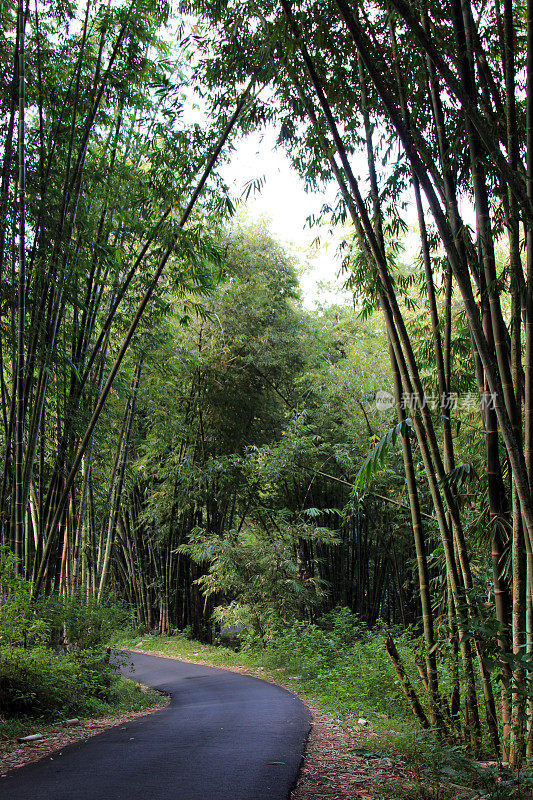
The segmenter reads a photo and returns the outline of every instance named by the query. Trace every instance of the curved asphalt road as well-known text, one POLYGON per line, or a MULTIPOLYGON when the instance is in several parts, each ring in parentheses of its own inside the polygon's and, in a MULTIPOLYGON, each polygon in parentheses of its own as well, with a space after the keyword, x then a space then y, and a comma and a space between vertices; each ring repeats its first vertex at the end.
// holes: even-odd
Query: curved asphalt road
POLYGON ((171 694, 171 704, 161 711, 110 729, 84 742, 78 742, 43 760, 10 772, 0 780, 0 800, 286 800, 296 779, 310 723, 309 711, 294 695, 276 686, 254 678, 194 664, 139 654, 128 654, 134 663, 134 679, 171 694))

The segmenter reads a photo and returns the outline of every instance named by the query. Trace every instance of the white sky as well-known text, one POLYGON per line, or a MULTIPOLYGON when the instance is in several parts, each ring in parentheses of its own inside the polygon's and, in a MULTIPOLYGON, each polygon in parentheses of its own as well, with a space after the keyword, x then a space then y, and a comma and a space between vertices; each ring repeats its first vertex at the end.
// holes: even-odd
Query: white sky
POLYGON ((328 187, 326 193, 307 193, 304 189, 303 182, 291 167, 285 154, 281 148, 275 148, 275 131, 267 131, 263 133, 253 133, 238 142, 230 161, 219 170, 237 198, 241 196, 248 181, 265 176, 265 182, 260 192, 250 194, 240 213, 252 221, 264 218, 277 241, 296 257, 301 267, 300 282, 305 306, 309 308, 345 299, 350 296, 342 290, 343 277, 338 277, 340 263, 336 253, 339 235, 332 235, 328 228, 310 229, 306 222, 307 217, 319 212, 324 202, 332 203, 336 197, 335 186, 328 187), (319 231, 321 240, 319 247, 312 245, 319 231))
MULTIPOLYGON (((265 181, 259 193, 251 192, 248 199, 239 210, 239 215, 251 221, 265 219, 275 239, 289 252, 295 256, 300 266, 300 282, 304 305, 311 310, 351 299, 351 294, 343 289, 344 277, 339 275, 340 265, 337 249, 343 233, 342 229, 332 232, 328 226, 310 228, 306 219, 312 215, 318 215, 324 202, 334 206, 338 187, 332 182, 323 193, 309 193, 304 190, 303 182, 292 167, 282 148, 275 148, 276 132, 268 127, 265 131, 252 133, 237 142, 229 161, 219 169, 236 199, 241 196, 248 182, 264 176, 265 181), (317 248, 313 243, 318 234, 321 240, 317 248)), ((404 257, 408 262, 418 255, 420 244, 414 198, 407 192, 408 207, 403 214, 410 228, 403 237, 404 257)), ((460 208, 465 223, 475 229, 475 216, 471 203, 463 201, 460 208)), ((360 167, 359 158, 354 155, 354 168, 360 167)), ((427 222, 431 224, 431 214, 427 213, 427 222)), ((360 188, 365 186, 364 178, 360 188)))

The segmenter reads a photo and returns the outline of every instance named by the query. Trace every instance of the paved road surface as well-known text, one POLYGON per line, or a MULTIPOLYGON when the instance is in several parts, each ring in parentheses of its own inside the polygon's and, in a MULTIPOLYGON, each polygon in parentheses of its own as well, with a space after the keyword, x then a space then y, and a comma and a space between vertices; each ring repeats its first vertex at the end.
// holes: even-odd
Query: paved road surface
POLYGON ((172 694, 170 705, 161 711, 110 729, 88 740, 64 748, 62 753, 8 773, 0 782, 0 800, 286 800, 296 779, 310 722, 309 711, 295 696, 278 687, 251 677, 189 663, 132 653, 135 679, 172 694))

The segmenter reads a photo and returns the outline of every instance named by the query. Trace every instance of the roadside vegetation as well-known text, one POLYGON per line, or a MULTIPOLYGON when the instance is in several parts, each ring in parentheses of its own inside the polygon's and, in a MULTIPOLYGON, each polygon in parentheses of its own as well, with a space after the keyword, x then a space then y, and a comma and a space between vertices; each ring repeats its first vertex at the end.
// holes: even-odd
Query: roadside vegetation
POLYGON ((31 588, 28 582, 17 574, 16 560, 10 551, 3 548, 0 552, 0 592, 2 599, 0 610, 0 731, 3 740, 14 739, 55 723, 61 723, 70 718, 94 718, 153 709, 161 705, 161 697, 156 693, 142 691, 133 681, 119 675, 114 667, 121 659, 112 658, 108 645, 110 637, 127 622, 128 617, 125 609, 110 603, 86 603, 77 598, 43 598, 31 604, 31 588))

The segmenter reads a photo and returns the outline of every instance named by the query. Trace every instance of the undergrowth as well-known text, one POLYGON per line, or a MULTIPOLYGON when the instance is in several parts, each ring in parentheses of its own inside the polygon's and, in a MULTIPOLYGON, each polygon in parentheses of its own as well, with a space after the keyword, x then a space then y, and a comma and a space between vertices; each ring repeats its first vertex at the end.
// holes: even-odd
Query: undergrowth
MULTIPOLYGON (((132 680, 118 675, 112 685, 112 689, 107 700, 95 700, 83 709, 83 713, 78 714, 81 719, 90 718, 114 717, 123 714, 155 710, 164 706, 168 700, 158 692, 150 690, 144 690, 132 680)), ((0 727, 0 742, 12 742, 21 737, 38 732, 45 736, 49 733, 56 734, 61 731, 65 722, 71 716, 64 706, 60 711, 54 714, 46 713, 41 716, 31 715, 19 715, 5 720, 0 727)))
POLYGON ((122 628, 128 619, 127 610, 110 601, 99 603, 80 596, 31 598, 30 583, 18 575, 16 558, 5 548, 0 548, 0 734, 4 739, 19 731, 34 728, 36 723, 59 721, 75 716, 93 717, 146 709, 156 706, 161 701, 157 694, 144 694, 136 685, 116 674, 117 659, 111 656, 108 646, 109 639, 118 628, 122 628))

